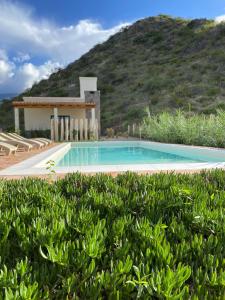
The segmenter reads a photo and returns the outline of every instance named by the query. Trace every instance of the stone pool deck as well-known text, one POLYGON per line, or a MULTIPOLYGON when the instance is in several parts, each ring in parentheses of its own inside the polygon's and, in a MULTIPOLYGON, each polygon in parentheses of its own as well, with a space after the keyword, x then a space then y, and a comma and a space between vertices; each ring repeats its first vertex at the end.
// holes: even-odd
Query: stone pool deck
MULTIPOLYGON (((0 156, 0 170, 2 170, 14 165, 23 161, 34 156, 43 152, 47 150, 52 148, 57 145, 56 143, 52 143, 52 144, 48 146, 41 149, 35 149, 28 152, 26 151, 17 152, 15 155, 4 156, 0 156)), ((1 175, 0 177, 1 179, 1 175)))

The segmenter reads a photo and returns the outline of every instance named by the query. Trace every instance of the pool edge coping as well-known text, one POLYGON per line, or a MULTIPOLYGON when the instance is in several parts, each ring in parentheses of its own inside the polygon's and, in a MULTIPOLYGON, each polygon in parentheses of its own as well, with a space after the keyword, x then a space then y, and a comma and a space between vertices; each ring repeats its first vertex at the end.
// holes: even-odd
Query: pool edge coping
MULTIPOLYGON (((225 161, 223 162, 210 162, 188 163, 173 163, 151 164, 135 164, 113 165, 94 165, 90 166, 54 167, 53 168, 56 174, 62 174, 78 172, 87 173, 99 173, 122 172, 131 171, 135 172, 158 171, 180 171, 178 170, 186 171, 195 170, 197 171, 206 169, 225 168, 225 161)), ((71 147, 71 142, 66 142, 45 151, 14 165, 0 171, 0 176, 7 176, 40 175, 45 175, 49 174, 49 170, 47 170, 47 162, 50 160, 56 161, 60 159, 64 153, 66 153, 71 147)), ((208 147, 194 146, 185 145, 169 144, 156 142, 146 141, 129 141, 123 140, 125 141, 100 141, 95 143, 104 143, 111 144, 109 143, 132 142, 137 142, 137 144, 144 143, 148 143, 164 145, 170 145, 170 147, 188 148, 201 150, 212 151, 216 151, 225 152, 225 149, 221 149, 208 147)), ((79 142, 76 144, 85 144, 92 143, 94 142, 79 142)))

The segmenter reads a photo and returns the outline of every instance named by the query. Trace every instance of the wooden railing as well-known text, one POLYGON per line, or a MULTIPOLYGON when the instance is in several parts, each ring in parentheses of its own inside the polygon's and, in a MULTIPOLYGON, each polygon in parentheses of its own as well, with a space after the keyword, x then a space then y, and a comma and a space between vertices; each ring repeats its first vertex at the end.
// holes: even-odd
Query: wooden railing
POLYGON ((141 139, 142 139, 142 132, 143 130, 142 125, 138 124, 135 124, 135 123, 131 125, 128 125, 127 132, 129 138, 129 136, 132 137, 137 137, 141 139))
POLYGON ((95 120, 84 118, 85 119, 61 118, 59 119, 52 119, 51 122, 51 139, 54 141, 73 141, 94 140, 98 140, 98 121, 96 118, 95 120))

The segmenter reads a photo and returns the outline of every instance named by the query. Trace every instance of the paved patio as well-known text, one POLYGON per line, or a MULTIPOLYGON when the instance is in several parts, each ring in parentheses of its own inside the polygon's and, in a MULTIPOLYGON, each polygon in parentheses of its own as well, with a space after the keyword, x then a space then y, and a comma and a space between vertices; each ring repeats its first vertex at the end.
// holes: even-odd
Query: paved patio
POLYGON ((28 152, 18 152, 14 155, 6 156, 0 156, 0 170, 7 168, 13 165, 23 161, 35 155, 45 151, 55 146, 57 144, 55 143, 52 144, 42 149, 38 149, 32 150, 28 152))

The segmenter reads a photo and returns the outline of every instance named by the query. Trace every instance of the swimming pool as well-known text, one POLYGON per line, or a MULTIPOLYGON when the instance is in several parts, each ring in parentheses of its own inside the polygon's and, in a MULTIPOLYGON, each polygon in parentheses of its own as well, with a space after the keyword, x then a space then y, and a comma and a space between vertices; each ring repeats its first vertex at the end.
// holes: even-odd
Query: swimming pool
POLYGON ((99 165, 116 165, 139 164, 143 164, 170 163, 199 162, 203 161, 190 155, 190 157, 186 157, 179 155, 149 148, 142 145, 126 143, 108 144, 103 143, 93 144, 89 144, 85 145, 83 144, 73 144, 66 154, 58 161, 57 166, 62 167, 78 166, 99 165))
POLYGON ((52 160, 55 162, 54 171, 61 174, 65 173, 80 172, 88 173, 105 172, 143 171, 194 170, 216 168, 225 168, 225 150, 221 149, 160 143, 147 141, 100 141, 98 142, 90 142, 62 143, 46 151, 9 168, 0 171, 0 175, 22 175, 45 174, 49 174, 47 167, 47 161, 52 160))

